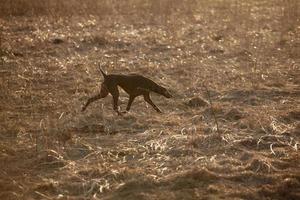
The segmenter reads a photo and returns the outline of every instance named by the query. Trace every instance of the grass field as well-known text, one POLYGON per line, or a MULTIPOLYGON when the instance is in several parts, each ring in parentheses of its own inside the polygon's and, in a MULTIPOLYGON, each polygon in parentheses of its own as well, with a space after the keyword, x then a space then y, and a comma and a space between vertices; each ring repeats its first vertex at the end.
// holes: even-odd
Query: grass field
MULTIPOLYGON (((249 1, 225 0, 198 1, 194 0, 126 0, 122 1, 104 0, 69 0, 65 1, 51 0, 38 1, 28 0, 2 0, 0 7, 0 189, 0 199, 201 199, 300 199, 300 2, 296 0, 253 0, 249 1), (113 110, 110 96, 93 104, 84 112, 79 111, 87 99, 98 92, 102 77, 98 69, 99 63, 107 73, 139 73, 168 88, 174 97, 170 99, 151 94, 163 114, 157 113, 140 98, 134 102, 130 112, 123 116, 118 116, 113 110)), ((121 91, 120 108, 124 111, 128 98, 127 93, 121 91)))

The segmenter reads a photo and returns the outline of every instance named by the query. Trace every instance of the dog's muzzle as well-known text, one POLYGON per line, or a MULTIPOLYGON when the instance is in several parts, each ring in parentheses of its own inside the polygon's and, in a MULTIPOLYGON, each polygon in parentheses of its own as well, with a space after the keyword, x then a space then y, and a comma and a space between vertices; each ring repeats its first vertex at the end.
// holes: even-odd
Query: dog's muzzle
POLYGON ((164 93, 164 96, 167 98, 171 98, 172 96, 170 92, 166 90, 164 93))

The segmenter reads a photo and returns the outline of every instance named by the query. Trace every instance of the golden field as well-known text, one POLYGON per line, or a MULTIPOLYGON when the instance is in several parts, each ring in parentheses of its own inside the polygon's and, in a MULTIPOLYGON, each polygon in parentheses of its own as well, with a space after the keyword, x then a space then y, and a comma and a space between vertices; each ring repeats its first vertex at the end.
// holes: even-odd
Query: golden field
MULTIPOLYGON (((219 199, 300 199, 300 153, 300 3, 296 0, 267 0, 259 1, 211 0, 207 1, 183 0, 127 0, 123 1, 103 0, 71 0, 63 1, 3 0, 0 6, 0 79, 0 199, 219 199), (85 112, 79 111, 87 99, 98 92, 102 77, 98 69, 99 63, 107 73, 139 73, 168 88, 173 95, 170 100, 152 93, 153 100, 164 113, 159 115, 140 98, 134 101, 130 113, 119 117, 112 109, 111 96, 92 104, 85 112)), ((127 94, 121 91, 120 108, 124 111, 127 101, 127 94)))

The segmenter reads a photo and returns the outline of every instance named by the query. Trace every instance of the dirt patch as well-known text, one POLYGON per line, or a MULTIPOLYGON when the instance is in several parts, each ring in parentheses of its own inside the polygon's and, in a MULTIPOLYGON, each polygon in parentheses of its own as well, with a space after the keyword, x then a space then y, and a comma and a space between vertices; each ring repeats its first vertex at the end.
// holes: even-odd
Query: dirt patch
POLYGON ((199 97, 194 97, 192 98, 186 102, 187 105, 191 107, 203 107, 208 105, 208 102, 205 100, 199 97))
POLYGON ((245 115, 245 114, 238 109, 237 108, 233 108, 231 109, 225 113, 225 119, 235 121, 242 119, 245 115))

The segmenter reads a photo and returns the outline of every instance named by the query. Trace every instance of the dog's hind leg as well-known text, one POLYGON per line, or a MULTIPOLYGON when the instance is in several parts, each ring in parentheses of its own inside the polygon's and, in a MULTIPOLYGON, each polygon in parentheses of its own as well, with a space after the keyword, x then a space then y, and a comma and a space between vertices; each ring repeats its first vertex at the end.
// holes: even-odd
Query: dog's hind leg
POLYGON ((160 109, 154 104, 150 98, 149 93, 142 95, 144 96, 144 100, 152 106, 157 112, 162 113, 160 109))
POLYGON ((92 97, 88 99, 87 103, 83 106, 82 111, 82 112, 85 111, 89 104, 99 99, 104 98, 109 94, 109 92, 105 84, 102 83, 101 85, 101 89, 99 94, 92 97))
POLYGON ((82 112, 86 110, 86 109, 89 105, 89 104, 102 98, 104 97, 100 94, 97 95, 92 97, 88 99, 87 103, 83 106, 81 112, 82 110, 82 112))
POLYGON ((113 85, 113 86, 108 87, 108 89, 113 98, 113 107, 114 111, 115 111, 119 114, 117 115, 121 115, 123 114, 119 111, 118 107, 119 91, 117 85, 113 85))

